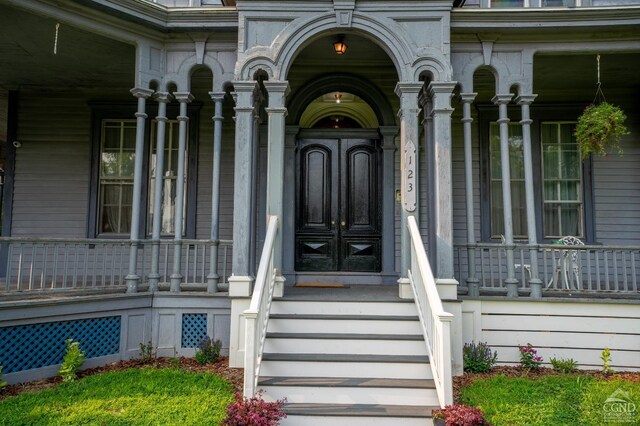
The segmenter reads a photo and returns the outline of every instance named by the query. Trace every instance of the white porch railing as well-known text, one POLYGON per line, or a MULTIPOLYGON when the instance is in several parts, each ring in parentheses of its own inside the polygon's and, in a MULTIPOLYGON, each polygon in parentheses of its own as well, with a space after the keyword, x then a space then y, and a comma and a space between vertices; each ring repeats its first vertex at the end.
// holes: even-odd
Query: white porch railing
POLYGON ((278 229, 278 216, 269 216, 266 235, 250 306, 243 314, 245 321, 245 348, 244 371, 244 397, 251 397, 255 395, 260 369, 266 333, 276 280, 276 270, 274 266, 274 244, 278 229))
POLYGON ((440 297, 438 293, 435 280, 424 247, 417 224, 414 217, 408 217, 408 226, 411 239, 411 262, 408 277, 411 285, 421 324, 440 405, 442 407, 453 403, 452 368, 451 333, 451 323, 453 319, 453 315, 444 311, 440 297))
MULTIPOLYGON (((124 279, 128 272, 129 251, 132 241, 120 239, 77 239, 14 237, 2 237, 0 241, 0 261, 4 267, 0 269, 0 291, 11 292, 60 291, 99 288, 116 288, 125 285, 124 279)), ((183 281, 185 284, 206 286, 208 274, 212 271, 220 276, 220 283, 225 283, 230 270, 232 241, 228 240, 182 240, 181 252, 183 281), (218 263, 212 267, 209 254, 216 243, 219 247, 218 263)), ((159 266, 160 282, 165 283, 169 281, 172 270, 174 251, 174 239, 164 239, 160 241, 142 240, 138 242, 138 274, 141 278, 141 283, 145 283, 150 272, 152 245, 159 244, 159 266)))

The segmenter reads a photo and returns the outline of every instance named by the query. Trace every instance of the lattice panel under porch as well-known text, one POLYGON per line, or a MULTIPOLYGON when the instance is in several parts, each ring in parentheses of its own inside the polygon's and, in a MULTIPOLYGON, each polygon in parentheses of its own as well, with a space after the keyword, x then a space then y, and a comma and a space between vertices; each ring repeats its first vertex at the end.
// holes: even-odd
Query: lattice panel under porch
POLYGON ((120 348, 121 316, 99 318, 43 323, 20 326, 4 327, 0 328, 0 363, 3 367, 3 374, 54 365, 62 363, 66 348, 65 339, 72 339, 80 343, 80 347, 85 352, 87 359, 119 353, 120 348))
POLYGON ((197 348, 201 341, 207 334, 207 313, 190 313, 188 314, 183 314, 182 319, 182 329, 181 348, 197 348))

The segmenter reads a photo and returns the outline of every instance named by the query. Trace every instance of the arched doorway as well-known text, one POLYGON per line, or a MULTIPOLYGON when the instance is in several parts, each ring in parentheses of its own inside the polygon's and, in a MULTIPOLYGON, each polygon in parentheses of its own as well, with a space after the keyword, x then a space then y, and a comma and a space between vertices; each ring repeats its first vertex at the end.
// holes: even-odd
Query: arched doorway
POLYGON ((385 52, 370 40, 351 34, 346 39, 353 50, 351 56, 335 57, 332 47, 333 35, 316 40, 301 51, 289 71, 288 79, 294 91, 288 102, 288 124, 299 128, 295 141, 295 153, 291 159, 293 168, 291 190, 295 206, 293 210, 292 266, 296 275, 295 282, 304 281, 304 274, 326 274, 347 275, 357 284, 357 273, 367 274, 365 281, 375 283, 394 282, 398 279, 395 271, 394 186, 394 135, 389 136, 389 129, 397 129, 394 108, 397 104, 397 97, 393 91, 398 78, 394 64, 385 52), (380 128, 387 128, 386 136, 381 133, 380 128))

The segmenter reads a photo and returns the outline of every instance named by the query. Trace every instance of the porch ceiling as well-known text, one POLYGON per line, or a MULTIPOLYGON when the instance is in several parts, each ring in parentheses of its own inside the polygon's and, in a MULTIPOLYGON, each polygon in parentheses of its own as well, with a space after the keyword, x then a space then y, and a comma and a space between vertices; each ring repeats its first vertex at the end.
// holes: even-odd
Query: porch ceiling
POLYGON ((57 46, 57 54, 53 53, 54 47, 56 21, 29 13, 6 5, 0 5, 0 56, 4 64, 0 69, 0 87, 7 89, 14 89, 22 87, 35 87, 49 90, 58 88, 73 89, 91 89, 103 87, 113 93, 114 88, 130 88, 134 86, 135 50, 134 46, 110 39, 64 24, 60 24, 57 46))
MULTIPOLYGON (((334 50, 333 43, 337 39, 337 35, 330 35, 314 41, 305 47, 298 55, 289 71, 288 80, 290 84, 292 96, 300 90, 304 90, 306 85, 323 76, 334 73, 349 74, 359 77, 370 82, 378 87, 389 101, 394 110, 399 107, 399 101, 394 91, 396 85, 398 81, 398 76, 395 66, 385 51, 375 43, 363 37, 353 34, 347 34, 344 41, 348 44, 348 51, 343 55, 337 55, 334 50)), ((343 87, 342 91, 349 92, 349 87, 343 87)), ((365 103, 364 108, 368 107, 365 103)))
MULTIPOLYGON (((565 52, 561 54, 539 54, 534 57, 533 72, 533 92, 539 95, 535 103, 546 102, 575 102, 584 103, 591 102, 595 94, 597 77, 596 53, 569 53, 565 52)), ((621 103, 640 97, 640 74, 638 70, 640 66, 640 52, 601 52, 601 82, 605 95, 613 101, 621 103)), ((495 85, 493 77, 490 72, 477 72, 474 81, 474 91, 479 92, 478 102, 489 102, 495 93, 495 85)))

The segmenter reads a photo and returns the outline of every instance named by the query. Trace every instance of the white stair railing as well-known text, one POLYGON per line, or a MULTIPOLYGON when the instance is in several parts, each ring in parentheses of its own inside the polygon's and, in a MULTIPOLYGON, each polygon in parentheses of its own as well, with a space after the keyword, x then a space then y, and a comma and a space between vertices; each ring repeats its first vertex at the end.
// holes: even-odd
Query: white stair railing
POLYGON ((451 333, 451 323, 453 319, 453 315, 444 311, 437 289, 436 283, 426 253, 415 218, 411 216, 408 219, 408 225, 411 241, 411 263, 408 275, 418 311, 440 405, 442 407, 453 403, 451 333))
POLYGON ((245 319, 245 348, 244 371, 244 397, 253 397, 256 392, 268 322, 276 279, 276 270, 274 266, 274 243, 278 230, 278 216, 269 216, 267 230, 252 297, 249 309, 242 312, 245 319))

